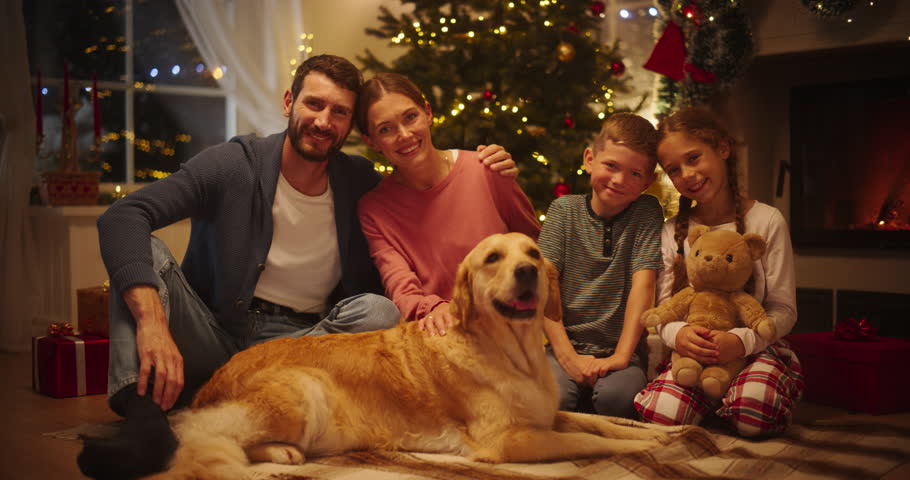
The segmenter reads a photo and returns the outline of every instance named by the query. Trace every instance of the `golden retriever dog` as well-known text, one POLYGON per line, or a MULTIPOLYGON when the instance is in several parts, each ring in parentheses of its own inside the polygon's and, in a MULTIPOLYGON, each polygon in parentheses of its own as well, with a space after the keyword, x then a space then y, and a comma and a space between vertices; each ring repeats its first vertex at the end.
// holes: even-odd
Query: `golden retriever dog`
POLYGON ((150 478, 187 479, 242 479, 250 462, 303 463, 307 457, 331 455, 353 450, 379 449, 456 454, 484 462, 538 462, 618 454, 652 449, 668 439, 663 432, 612 423, 609 418, 558 411, 557 385, 542 344, 542 323, 560 315, 556 269, 543 257, 535 242, 524 234, 496 234, 480 242, 459 265, 451 311, 457 320, 445 336, 430 336, 418 329, 415 321, 385 331, 272 340, 236 354, 198 393, 191 409, 179 414, 174 427, 180 443, 168 470, 150 478))

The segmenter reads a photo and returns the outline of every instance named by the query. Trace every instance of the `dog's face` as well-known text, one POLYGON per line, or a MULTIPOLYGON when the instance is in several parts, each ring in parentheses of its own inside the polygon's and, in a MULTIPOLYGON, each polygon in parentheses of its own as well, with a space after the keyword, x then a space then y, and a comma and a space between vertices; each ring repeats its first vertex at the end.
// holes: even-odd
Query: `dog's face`
POLYGON ((558 282, 558 273, 553 265, 547 261, 534 241, 528 236, 518 233, 490 235, 471 250, 459 266, 454 293, 453 307, 456 315, 465 321, 479 314, 485 317, 497 316, 516 323, 545 315, 554 320, 561 318, 559 305, 558 282))

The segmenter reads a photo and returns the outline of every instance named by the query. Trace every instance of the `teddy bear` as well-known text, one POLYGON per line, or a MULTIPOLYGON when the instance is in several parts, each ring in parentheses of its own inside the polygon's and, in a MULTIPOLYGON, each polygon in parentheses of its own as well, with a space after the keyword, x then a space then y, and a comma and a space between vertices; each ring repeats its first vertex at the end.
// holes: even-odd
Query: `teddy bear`
MULTIPOLYGON (((649 327, 676 321, 681 321, 713 330, 726 331, 739 327, 749 327, 768 343, 774 340, 776 333, 775 326, 759 302, 743 290, 753 271, 753 262, 761 257, 766 247, 765 241, 760 235, 749 233, 744 235, 728 230, 711 230, 706 226, 696 226, 690 229, 688 241, 691 248, 686 260, 686 269, 691 285, 676 293, 667 301, 644 312, 641 319, 644 326, 649 327)), ((699 387, 709 398, 718 399, 725 394, 733 379, 745 367, 745 358, 739 358, 725 364, 703 366, 695 360, 681 355, 674 351, 672 355, 672 375, 678 384, 688 387, 699 387)))

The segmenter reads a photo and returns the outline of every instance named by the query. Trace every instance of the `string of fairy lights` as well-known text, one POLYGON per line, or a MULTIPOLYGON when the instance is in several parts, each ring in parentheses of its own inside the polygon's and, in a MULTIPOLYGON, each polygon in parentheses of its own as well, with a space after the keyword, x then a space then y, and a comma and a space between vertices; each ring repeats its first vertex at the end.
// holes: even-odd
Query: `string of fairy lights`
MULTIPOLYGON (((410 44, 420 46, 446 45, 450 43, 444 36, 450 35, 458 39, 470 41, 483 32, 498 36, 505 36, 511 33, 507 25, 494 23, 481 14, 469 20, 470 27, 460 27, 458 18, 442 15, 434 22, 413 21, 408 29, 402 29, 388 39, 394 44, 410 44)), ((480 92, 467 92, 452 100, 447 112, 434 115, 432 120, 434 126, 442 125, 451 117, 457 117, 473 106, 481 117, 491 117, 495 115, 510 115, 518 118, 523 126, 516 129, 515 135, 541 135, 546 129, 534 125, 525 110, 530 103, 529 99, 521 98, 508 102, 500 101, 490 90, 480 92)), ((613 102, 614 90, 606 85, 600 85, 600 93, 593 94, 591 99, 593 103, 602 105, 602 110, 596 114, 601 121, 615 111, 613 102)), ((538 20, 545 29, 562 28, 544 14, 538 20)), ((536 2, 541 9, 558 8, 559 0, 541 0, 536 2)), ((538 152, 532 152, 532 159, 544 165, 550 165, 546 156, 538 152)), ((383 173, 390 173, 394 168, 377 161, 374 166, 376 170, 383 173)), ((518 2, 508 2, 505 6, 510 10, 533 2, 522 0, 518 2)), ((633 11, 626 9, 619 9, 618 14, 621 19, 630 19, 633 15, 633 11)), ((660 14, 656 8, 652 7, 644 11, 652 17, 660 14)), ((619 63, 610 66, 620 72, 626 68, 619 63)), ((570 127, 574 120, 567 116, 566 125, 570 127)), ((583 174, 583 164, 577 170, 578 175, 583 174)), ((588 38, 593 36, 589 30, 583 33, 588 38)), ((600 13, 601 19, 607 14, 601 9, 600 13)))
MULTIPOLYGON (((130 84, 117 85, 112 88, 98 88, 97 97, 100 102, 109 99, 114 95, 114 91, 125 91, 131 89, 135 91, 171 93, 174 89, 166 80, 168 72, 172 78, 180 75, 193 74, 211 78, 217 81, 222 80, 227 73, 227 66, 218 65, 211 69, 201 62, 188 65, 181 65, 177 63, 165 67, 157 66, 148 67, 144 74, 148 78, 162 81, 161 85, 147 81, 134 81, 130 84)), ((125 129, 104 131, 99 138, 101 144, 124 141, 138 152, 153 153, 167 157, 174 157, 177 153, 177 144, 189 144, 194 138, 190 133, 179 133, 170 138, 146 138, 138 137, 135 131, 125 129)), ((131 50, 124 35, 115 36, 101 35, 94 43, 83 48, 82 52, 88 56, 111 53, 127 53, 131 50)), ((314 50, 310 44, 315 35, 311 33, 300 33, 297 39, 296 54, 287 60, 291 68, 289 74, 293 75, 300 57, 305 58, 314 50)), ((168 176, 171 172, 150 168, 144 168, 135 170, 134 175, 136 179, 159 179, 168 176)), ((161 37, 173 32, 174 27, 161 27, 149 33, 149 37, 161 37)), ((99 15, 124 15, 124 8, 110 6, 102 10, 99 15)), ((111 164, 102 158, 99 166, 102 171, 110 172, 114 169, 111 164)), ((59 79, 49 78, 48 83, 55 86, 63 85, 63 81, 59 79)), ((49 95, 49 89, 43 86, 37 94, 43 96, 49 95)), ((80 108, 79 98, 77 96, 72 106, 76 109, 80 108)), ((87 83, 78 79, 72 79, 75 85, 87 83)), ((91 93, 93 87, 84 87, 85 91, 91 93)), ((117 82, 103 82, 110 84, 117 82)))
MULTIPOLYGON (((459 19, 452 17, 443 16, 438 19, 438 23, 423 24, 419 21, 415 21, 411 24, 412 30, 408 32, 399 31, 397 35, 391 37, 390 41, 395 44, 436 45, 441 37, 449 35, 465 39, 474 39, 478 33, 473 29, 462 31, 455 30, 459 19)), ((502 114, 518 116, 523 124, 527 124, 529 119, 521 108, 528 103, 527 99, 519 98, 515 104, 505 103, 498 100, 491 101, 495 96, 489 91, 482 92, 464 93, 462 98, 454 98, 448 112, 449 116, 456 117, 463 113, 469 105, 482 98, 483 104, 479 112, 483 116, 492 116, 498 112, 502 114)), ((491 24, 484 27, 494 35, 506 35, 510 32, 505 25, 499 24, 491 24)), ((448 115, 440 114, 433 117, 433 126, 439 126, 446 122, 448 115)), ((545 8, 556 5, 559 0, 540 0, 538 6, 545 8)), ((549 161, 542 155, 536 152, 533 157, 539 162, 546 165, 549 161)), ((381 172, 391 171, 393 168, 377 163, 375 168, 381 172)), ((541 23, 545 28, 551 28, 555 25, 548 19, 543 19, 541 23)), ((475 21, 481 23, 486 22, 488 18, 480 14, 475 21)), ((516 8, 516 2, 509 2, 506 6, 510 9, 516 8)), ((526 128, 517 129, 516 134, 521 135, 526 133, 526 128)), ((608 99, 612 94, 611 89, 606 95, 608 99)), ((606 114, 601 111, 600 118, 604 118, 606 114)), ((590 37, 590 31, 585 34, 590 37)), ((519 3, 526 4, 525 0, 519 3)))

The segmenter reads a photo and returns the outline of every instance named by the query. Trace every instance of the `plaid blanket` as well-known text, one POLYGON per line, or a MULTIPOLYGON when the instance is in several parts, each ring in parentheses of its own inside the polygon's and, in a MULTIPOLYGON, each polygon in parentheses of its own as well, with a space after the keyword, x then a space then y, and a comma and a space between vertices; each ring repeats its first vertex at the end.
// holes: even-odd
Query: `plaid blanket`
POLYGON ((381 480, 413 480, 436 479, 457 480, 574 479, 654 479, 675 478, 698 479, 859 479, 880 478, 897 469, 910 477, 910 428, 867 421, 867 418, 848 418, 793 425, 781 436, 763 440, 750 440, 723 434, 718 431, 647 425, 652 428, 681 433, 673 442, 651 452, 616 456, 608 458, 532 464, 484 464, 449 455, 390 452, 352 452, 337 456, 309 459, 305 465, 293 466, 258 464, 251 467, 251 477, 257 480, 344 480, 362 478, 381 480))

